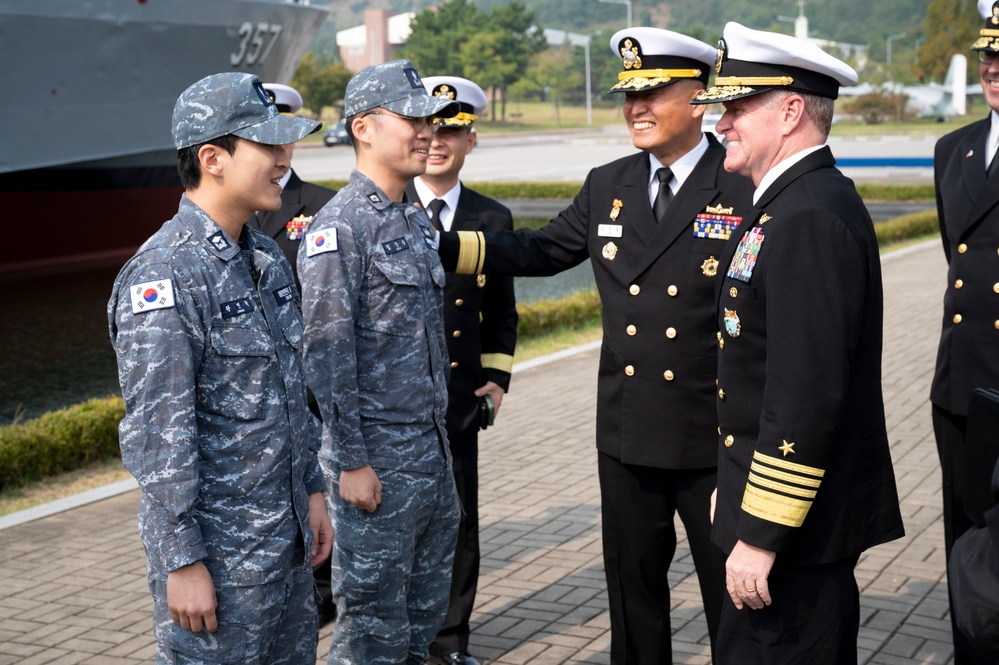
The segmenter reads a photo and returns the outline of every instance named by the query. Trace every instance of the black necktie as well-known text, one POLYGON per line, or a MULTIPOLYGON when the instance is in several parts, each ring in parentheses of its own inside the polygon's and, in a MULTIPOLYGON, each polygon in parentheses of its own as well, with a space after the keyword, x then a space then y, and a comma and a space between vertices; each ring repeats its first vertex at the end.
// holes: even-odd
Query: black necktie
POLYGON ((442 228, 440 217, 441 212, 445 205, 445 201, 438 199, 433 199, 428 206, 430 223, 434 229, 440 231, 442 228))
POLYGON ((673 197, 673 193, 669 186, 669 183, 673 176, 671 169, 667 167, 663 167, 657 170, 656 175, 659 181, 659 190, 653 206, 653 211, 657 222, 661 222, 673 197))
POLYGON ((995 151, 987 169, 987 180, 991 180, 995 171, 999 169, 999 159, 996 157, 999 156, 999 149, 996 153, 995 151))

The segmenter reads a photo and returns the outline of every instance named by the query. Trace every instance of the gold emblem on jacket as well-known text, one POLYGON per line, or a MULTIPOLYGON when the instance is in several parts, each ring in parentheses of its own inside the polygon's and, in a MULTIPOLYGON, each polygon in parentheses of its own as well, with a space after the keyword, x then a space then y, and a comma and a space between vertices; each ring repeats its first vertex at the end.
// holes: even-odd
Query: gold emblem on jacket
POLYGON ((607 260, 613 261, 616 257, 618 250, 617 246, 612 240, 603 247, 602 252, 602 256, 607 260))

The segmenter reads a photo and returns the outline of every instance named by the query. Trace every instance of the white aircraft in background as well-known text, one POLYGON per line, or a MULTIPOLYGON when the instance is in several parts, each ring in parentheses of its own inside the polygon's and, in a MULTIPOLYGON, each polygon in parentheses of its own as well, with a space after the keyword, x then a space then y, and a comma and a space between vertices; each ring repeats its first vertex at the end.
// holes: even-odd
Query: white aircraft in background
POLYGON ((966 83, 968 63, 966 55, 958 53, 952 56, 944 84, 933 83, 914 85, 903 85, 889 82, 880 86, 876 86, 866 83, 860 85, 841 88, 840 94, 846 96, 857 96, 874 93, 903 94, 907 96, 907 109, 922 118, 932 118, 942 121, 954 116, 964 116, 967 111, 967 96, 972 95, 983 95, 980 86, 976 85, 969 89, 966 83))

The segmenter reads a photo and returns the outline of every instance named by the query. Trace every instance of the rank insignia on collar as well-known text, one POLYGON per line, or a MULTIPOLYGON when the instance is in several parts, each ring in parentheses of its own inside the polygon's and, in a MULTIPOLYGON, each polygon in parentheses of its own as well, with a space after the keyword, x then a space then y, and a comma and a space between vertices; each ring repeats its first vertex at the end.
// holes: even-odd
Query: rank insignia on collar
POLYGON ((618 217, 623 206, 623 202, 619 199, 614 199, 612 205, 612 209, 609 215, 609 217, 612 221, 616 221, 618 217))
POLYGON ((484 288, 486 284, 486 275, 482 274, 478 274, 476 278, 476 283, 478 288, 484 288))
POLYGON ((378 204, 382 202, 380 196, 376 192, 372 192, 367 195, 368 200, 374 204, 378 204))
POLYGON ((701 269, 703 274, 708 277, 714 277, 717 273, 719 265, 719 261, 715 256, 711 256, 702 262, 701 269))
POLYGON ((609 241, 602 249, 602 256, 607 260, 613 261, 616 257, 618 250, 617 245, 613 241, 609 241))
POLYGON ((226 251, 230 246, 230 242, 223 231, 219 231, 208 237, 209 242, 219 251, 226 251))
POLYGON ((287 239, 292 240, 301 240, 304 235, 304 231, 313 218, 312 216, 306 216, 302 215, 294 218, 286 224, 286 231, 287 239))
POLYGON ((726 332, 733 338, 738 338, 741 333, 741 322, 737 313, 737 311, 725 308, 724 313, 725 313, 724 320, 726 332))
POLYGON ((759 220, 759 224, 762 225, 771 220, 772 218, 773 217, 766 213, 763 213, 760 218, 759 220))

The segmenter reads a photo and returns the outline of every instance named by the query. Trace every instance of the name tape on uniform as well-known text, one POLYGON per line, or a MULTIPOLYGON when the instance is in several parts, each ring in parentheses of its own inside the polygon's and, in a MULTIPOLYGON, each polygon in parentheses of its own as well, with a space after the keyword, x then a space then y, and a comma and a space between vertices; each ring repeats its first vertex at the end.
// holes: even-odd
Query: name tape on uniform
POLYGON ((621 238, 623 234, 623 226, 618 224, 598 224, 598 237, 606 237, 621 238))
POLYGON ((306 244, 307 256, 310 257, 323 253, 337 251, 338 247, 337 238, 337 228, 331 228, 306 234, 306 244))
POLYGON ((137 314, 160 309, 173 308, 175 303, 172 279, 155 280, 133 285, 129 287, 132 310, 132 314, 137 314))

